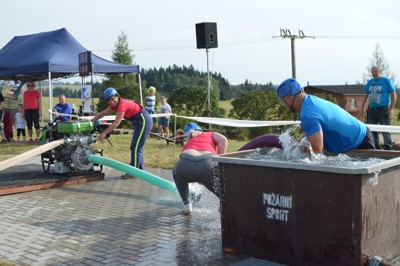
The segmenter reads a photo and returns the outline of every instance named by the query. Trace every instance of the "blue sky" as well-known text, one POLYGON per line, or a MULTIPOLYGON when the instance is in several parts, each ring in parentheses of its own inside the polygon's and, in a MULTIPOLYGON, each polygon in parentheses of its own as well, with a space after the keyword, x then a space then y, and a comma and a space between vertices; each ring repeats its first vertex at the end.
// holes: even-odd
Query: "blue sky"
POLYGON ((130 47, 135 55, 135 63, 144 68, 190 65, 201 71, 207 70, 205 49, 196 49, 195 24, 203 22, 217 22, 219 47, 215 49, 209 49, 210 71, 219 72, 233 84, 243 83, 246 79, 254 83, 265 83, 272 81, 275 85, 292 75, 290 39, 272 38, 280 34, 279 29, 302 30, 306 36, 316 37, 295 40, 296 66, 297 78, 301 84, 323 85, 352 84, 361 79, 377 42, 379 43, 393 73, 400 79, 400 21, 398 13, 400 9, 400 1, 396 0, 373 1, 369 0, 338 0, 334 1, 302 0, 277 0, 219 1, 205 0, 201 1, 155 0, 142 1, 126 0, 85 0, 56 1, 44 0, 14 0, 2 3, 2 23, 0 27, 0 48, 15 36, 65 28, 89 50, 106 59, 110 59, 112 50, 122 30, 126 33, 130 47), (381 38, 377 36, 395 36, 381 38), (347 38, 336 36, 352 36, 347 38))

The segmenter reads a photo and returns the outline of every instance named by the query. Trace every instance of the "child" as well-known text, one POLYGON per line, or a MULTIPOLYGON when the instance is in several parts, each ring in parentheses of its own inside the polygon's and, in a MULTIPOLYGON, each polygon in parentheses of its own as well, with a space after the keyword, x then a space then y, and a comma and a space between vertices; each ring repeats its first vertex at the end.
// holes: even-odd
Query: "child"
MULTIPOLYGON (((151 114, 156 114, 155 109, 156 102, 156 98, 155 93, 156 93, 156 89, 154 86, 150 86, 148 90, 148 94, 149 93, 146 97, 146 101, 145 108, 151 116, 151 114)), ((153 120, 153 124, 156 133, 159 133, 158 126, 158 121, 157 117, 153 117, 152 120, 153 120)))
POLYGON ((163 96, 160 98, 160 102, 161 104, 159 109, 161 114, 168 114, 164 117, 160 117, 160 121, 159 125, 161 136, 168 138, 170 137, 169 132, 169 119, 170 115, 172 112, 171 106, 167 103, 167 99, 163 96), (165 136, 164 133, 164 128, 165 130, 165 136))
POLYGON ((15 126, 17 130, 17 140, 18 144, 20 141, 20 137, 21 133, 23 137, 23 142, 25 142, 26 136, 25 130, 26 126, 25 119, 23 113, 23 106, 22 104, 18 104, 18 110, 15 115, 15 126))

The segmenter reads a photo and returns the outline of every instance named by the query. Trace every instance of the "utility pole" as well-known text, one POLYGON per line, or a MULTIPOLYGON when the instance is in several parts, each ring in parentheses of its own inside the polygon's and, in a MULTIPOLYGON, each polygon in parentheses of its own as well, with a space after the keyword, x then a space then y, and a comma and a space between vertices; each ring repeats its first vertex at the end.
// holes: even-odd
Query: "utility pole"
MULTIPOLYGON (((277 37, 286 38, 290 38, 291 40, 291 51, 292 71, 292 77, 296 79, 296 70, 295 51, 295 39, 314 38, 316 37, 311 36, 306 36, 302 30, 298 30, 297 34, 293 33, 288 29, 280 29, 280 36, 273 36, 273 38, 277 37)), ((291 31, 295 32, 294 30, 291 31)))

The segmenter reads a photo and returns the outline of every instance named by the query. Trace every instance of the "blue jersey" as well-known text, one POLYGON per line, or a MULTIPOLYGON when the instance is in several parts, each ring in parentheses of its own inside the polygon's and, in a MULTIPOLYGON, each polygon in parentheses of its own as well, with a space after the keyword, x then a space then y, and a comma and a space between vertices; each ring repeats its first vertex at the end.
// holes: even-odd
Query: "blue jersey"
POLYGON ((337 105, 321 98, 306 94, 301 107, 300 116, 301 124, 306 133, 307 137, 322 130, 324 146, 329 151, 338 153, 357 148, 362 142, 366 135, 367 131, 366 125, 337 105))
POLYGON ((378 107, 389 106, 391 102, 391 99, 390 94, 395 91, 395 89, 393 84, 390 79, 389 79, 385 77, 381 77, 378 79, 370 79, 367 84, 365 88, 365 93, 368 94, 368 98, 370 103, 370 107, 378 107))
MULTIPOLYGON (((56 105, 55 108, 57 112, 57 113, 66 114, 71 114, 72 110, 71 106, 67 103, 66 103, 63 105, 59 103, 59 104, 56 105)), ((70 120, 70 116, 64 116, 56 118, 56 121, 68 121, 70 120)))

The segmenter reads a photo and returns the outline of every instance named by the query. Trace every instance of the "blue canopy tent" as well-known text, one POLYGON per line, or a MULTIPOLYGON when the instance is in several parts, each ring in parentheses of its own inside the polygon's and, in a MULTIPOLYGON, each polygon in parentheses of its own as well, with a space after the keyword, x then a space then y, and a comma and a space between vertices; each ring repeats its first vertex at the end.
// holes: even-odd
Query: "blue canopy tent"
MULTIPOLYGON (((0 80, 6 80, 23 81, 32 80, 36 81, 49 80, 49 86, 50 106, 53 106, 52 101, 52 96, 51 79, 66 78, 79 74, 79 61, 78 56, 80 53, 88 51, 64 28, 58 30, 22 36, 16 36, 0 50, 0 80)), ((142 94, 140 76, 140 69, 138 65, 128 65, 120 64, 106 60, 92 53, 92 72, 100 74, 123 73, 134 73, 139 75, 139 79, 140 97, 142 102, 142 94)))

